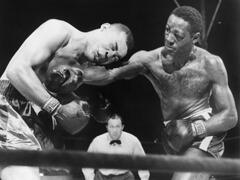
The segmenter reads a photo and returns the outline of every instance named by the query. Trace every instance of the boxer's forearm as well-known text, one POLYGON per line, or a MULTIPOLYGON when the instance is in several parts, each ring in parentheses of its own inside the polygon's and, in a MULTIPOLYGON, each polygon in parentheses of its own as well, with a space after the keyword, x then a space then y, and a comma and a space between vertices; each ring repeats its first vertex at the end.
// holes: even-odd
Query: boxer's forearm
POLYGON ((124 66, 108 70, 103 67, 91 67, 84 71, 83 76, 83 82, 87 84, 100 85, 105 85, 113 82, 117 80, 124 79, 129 79, 133 78, 139 74, 143 73, 145 69, 144 68, 142 64, 136 63, 131 63, 124 66))
POLYGON ((90 67, 84 70, 83 75, 83 83, 87 84, 98 85, 105 85, 110 83, 113 82, 113 78, 110 74, 110 71, 106 69, 104 68, 106 67, 96 66, 94 67, 90 67))
POLYGON ((238 120, 237 113, 237 112, 234 99, 230 89, 227 85, 223 86, 215 85, 213 89, 212 94, 215 111, 216 113, 207 121, 206 122, 207 135, 214 135, 214 134, 227 131, 232 128, 236 125, 238 120))
POLYGON ((235 110, 231 110, 225 109, 227 110, 222 110, 222 111, 218 113, 213 116, 208 120, 205 123, 207 134, 207 136, 212 135, 216 135, 214 134, 225 132, 229 130, 235 126, 237 122, 237 114, 235 110))
POLYGON ((13 66, 8 68, 7 71, 7 76, 13 86, 27 99, 31 101, 41 107, 44 105, 44 104, 51 96, 46 90, 43 86, 39 79, 36 75, 32 68, 25 65, 13 66))

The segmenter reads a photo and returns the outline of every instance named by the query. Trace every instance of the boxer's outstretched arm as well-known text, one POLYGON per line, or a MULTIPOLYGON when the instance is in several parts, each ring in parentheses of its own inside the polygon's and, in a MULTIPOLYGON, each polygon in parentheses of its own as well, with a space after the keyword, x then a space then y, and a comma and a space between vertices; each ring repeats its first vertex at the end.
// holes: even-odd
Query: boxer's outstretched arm
POLYGON ((59 20, 48 20, 34 31, 25 41, 18 50, 12 58, 6 70, 6 74, 8 78, 15 88, 24 96, 29 100, 33 102, 42 107, 42 106, 50 97, 50 96, 43 86, 36 74, 34 70, 49 63, 51 58, 58 48, 62 47, 69 39, 68 35, 68 31, 65 23, 59 20))
POLYGON ((212 116, 206 123, 207 135, 212 135, 217 133, 226 131, 234 127, 236 124, 238 120, 237 116, 237 112, 233 96, 231 91, 228 85, 228 81, 227 74, 225 67, 222 61, 219 57, 211 57, 207 59, 206 60, 206 69, 209 76, 212 79, 213 85, 212 93, 213 101, 217 111, 217 113, 212 116))
POLYGON ((140 51, 132 55, 132 56, 127 64, 123 66, 116 68, 108 70, 104 67, 101 67, 97 66, 86 69, 83 74, 83 82, 87 84, 98 85, 105 85, 117 80, 122 79, 130 79, 140 74, 144 74, 146 71, 144 64, 147 60, 146 51, 140 51))

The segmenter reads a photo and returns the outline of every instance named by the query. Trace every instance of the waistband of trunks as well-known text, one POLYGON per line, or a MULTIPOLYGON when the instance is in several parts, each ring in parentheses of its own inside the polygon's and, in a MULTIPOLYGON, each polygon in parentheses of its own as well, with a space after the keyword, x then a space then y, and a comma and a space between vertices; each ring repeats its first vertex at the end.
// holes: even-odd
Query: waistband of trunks
MULTIPOLYGON (((201 115, 205 117, 206 119, 204 120, 208 120, 212 113, 212 109, 213 108, 209 107, 208 108, 201 110, 192 114, 182 118, 182 119, 186 119, 193 118, 198 116, 202 116, 201 115), (205 116, 210 116, 208 117, 205 116)), ((168 120, 163 122, 165 126, 170 122, 173 120, 168 120)))
POLYGON ((192 118, 203 115, 208 115, 209 117, 212 113, 212 108, 210 107, 205 109, 204 109, 194 113, 188 116, 183 118, 183 119, 187 119, 192 118))
POLYGON ((20 100, 27 101, 25 97, 20 94, 16 89, 10 82, 9 80, 0 80, 0 94, 6 97, 8 101, 9 100, 16 99, 20 100))

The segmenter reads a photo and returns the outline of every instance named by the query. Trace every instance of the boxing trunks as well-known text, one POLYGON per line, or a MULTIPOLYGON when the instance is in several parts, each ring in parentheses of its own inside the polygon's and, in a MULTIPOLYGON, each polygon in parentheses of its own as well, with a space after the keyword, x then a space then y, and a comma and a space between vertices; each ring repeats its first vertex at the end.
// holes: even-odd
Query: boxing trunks
MULTIPOLYGON (((32 103, 28 101, 12 86, 8 80, 0 80, 0 148, 5 149, 26 149, 30 150, 53 149, 54 147, 54 143, 50 135, 54 134, 51 132, 52 128, 51 116, 42 115, 42 119, 36 114, 32 106, 32 103)), ((55 133, 56 137, 52 136, 56 139, 57 135, 55 133)), ((57 144, 62 144, 61 142, 57 144)))
MULTIPOLYGON (((224 151, 224 143, 223 141, 226 135, 226 133, 220 133, 213 136, 209 136, 202 138, 198 138, 191 143, 187 149, 192 148, 196 148, 208 153, 214 157, 217 158, 221 157, 224 151)), ((182 119, 187 119, 196 117, 201 116, 207 121, 211 116, 212 110, 211 108, 208 108, 193 114, 187 117, 186 117, 182 119)), ((169 143, 165 137, 164 139, 164 133, 162 137, 163 146, 166 152, 170 154, 180 154, 186 150, 186 148, 181 150, 178 152, 177 152, 170 147, 172 146, 169 146, 169 143)), ((165 124, 166 125, 171 121, 166 121, 165 124)))

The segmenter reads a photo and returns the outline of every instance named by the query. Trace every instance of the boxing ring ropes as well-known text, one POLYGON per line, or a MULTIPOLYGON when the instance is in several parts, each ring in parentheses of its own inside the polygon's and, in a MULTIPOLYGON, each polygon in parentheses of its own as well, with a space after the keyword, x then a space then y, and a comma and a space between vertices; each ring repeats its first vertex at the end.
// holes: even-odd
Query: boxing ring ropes
POLYGON ((153 172, 207 172, 213 174, 235 175, 240 174, 240 159, 221 158, 221 159, 208 158, 190 157, 167 155, 161 155, 149 154, 145 156, 130 155, 114 154, 94 153, 90 153, 81 151, 62 151, 58 150, 50 151, 41 151, 19 150, 0 150, 0 164, 8 166, 9 165, 22 165, 26 166, 49 167, 74 167, 80 168, 84 167, 99 168, 123 169, 138 170, 149 170, 153 172))

